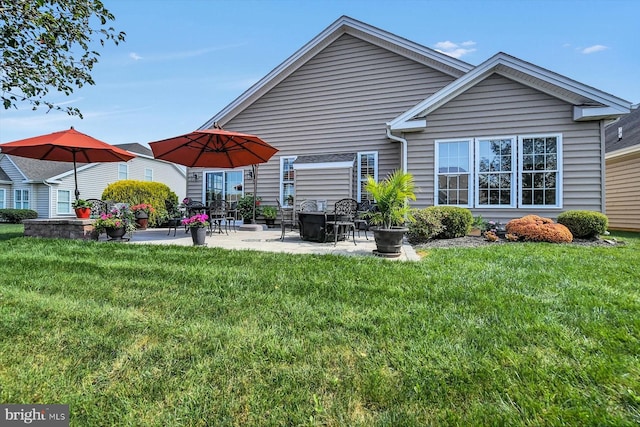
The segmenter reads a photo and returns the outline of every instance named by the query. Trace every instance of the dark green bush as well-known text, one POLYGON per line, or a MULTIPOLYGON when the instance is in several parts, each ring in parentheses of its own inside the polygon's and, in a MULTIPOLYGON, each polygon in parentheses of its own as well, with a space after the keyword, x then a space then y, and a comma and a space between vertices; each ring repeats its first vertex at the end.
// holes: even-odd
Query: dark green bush
POLYGON ((426 209, 426 210, 431 211, 440 218, 440 220, 444 229, 435 237, 441 239, 448 239, 452 238, 463 237, 470 231, 473 220, 473 215, 469 209, 451 206, 433 206, 426 209))
POLYGON ((0 209, 0 218, 2 221, 16 224, 21 223, 25 219, 36 219, 38 216, 36 211, 28 209, 0 209))
POLYGON ((415 244, 424 243, 440 234, 444 229, 442 223, 440 214, 428 209, 414 209, 411 211, 414 220, 408 224, 408 231, 407 236, 410 243, 415 244))
POLYGON ((561 213, 557 218, 557 222, 567 227, 576 238, 592 238, 605 233, 608 226, 608 220, 607 216, 599 212, 582 210, 572 210, 561 213))

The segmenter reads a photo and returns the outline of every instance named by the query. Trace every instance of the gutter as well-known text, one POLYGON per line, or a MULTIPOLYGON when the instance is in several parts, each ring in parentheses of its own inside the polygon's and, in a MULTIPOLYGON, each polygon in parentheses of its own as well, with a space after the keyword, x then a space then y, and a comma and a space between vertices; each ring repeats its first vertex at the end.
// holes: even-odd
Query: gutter
POLYGON ((407 173, 408 155, 408 150, 407 145, 408 143, 406 139, 396 136, 391 133, 391 129, 389 124, 387 122, 386 131, 387 137, 393 141, 400 142, 401 144, 401 149, 402 153, 401 160, 401 167, 403 172, 407 173))

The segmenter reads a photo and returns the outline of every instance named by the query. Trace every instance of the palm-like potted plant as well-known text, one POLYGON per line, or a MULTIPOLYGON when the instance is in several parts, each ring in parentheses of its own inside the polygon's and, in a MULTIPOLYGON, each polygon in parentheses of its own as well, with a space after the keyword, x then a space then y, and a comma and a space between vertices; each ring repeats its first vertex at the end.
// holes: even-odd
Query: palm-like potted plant
POLYGON ((378 183, 372 177, 368 177, 365 189, 372 195, 376 203, 375 208, 364 215, 374 227, 372 227, 377 248, 377 253, 384 256, 399 256, 401 252, 402 242, 404 235, 409 229, 404 226, 407 221, 413 221, 408 200, 416 200, 416 188, 412 174, 397 170, 378 183))

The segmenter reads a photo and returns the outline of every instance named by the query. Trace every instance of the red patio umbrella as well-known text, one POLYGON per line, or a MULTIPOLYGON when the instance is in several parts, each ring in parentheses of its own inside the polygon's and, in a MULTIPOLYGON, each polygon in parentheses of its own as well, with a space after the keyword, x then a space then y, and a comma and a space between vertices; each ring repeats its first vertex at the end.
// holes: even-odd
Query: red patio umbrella
POLYGON ((2 144, 0 144, 0 153, 43 160, 69 162, 73 162, 74 168, 75 190, 75 198, 79 199, 79 192, 77 182, 77 174, 76 163, 118 162, 130 160, 136 156, 126 151, 79 132, 72 127, 68 130, 61 131, 2 144))
POLYGON ((208 167, 231 168, 253 165, 254 196, 254 223, 255 221, 255 210, 257 170, 257 165, 268 161, 278 150, 258 137, 254 135, 228 131, 218 128, 198 130, 179 136, 149 143, 156 159, 160 159, 190 167, 208 167))
POLYGON ((255 135, 246 134, 218 129, 198 130, 179 136, 149 143, 155 158, 191 167, 209 167, 232 168, 267 162, 278 150, 255 135))

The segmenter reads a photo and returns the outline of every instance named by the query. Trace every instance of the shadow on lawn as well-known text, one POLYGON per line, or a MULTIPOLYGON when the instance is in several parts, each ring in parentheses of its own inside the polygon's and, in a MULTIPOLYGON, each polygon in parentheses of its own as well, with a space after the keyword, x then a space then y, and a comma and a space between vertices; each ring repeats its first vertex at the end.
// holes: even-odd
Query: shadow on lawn
POLYGON ((20 237, 24 236, 24 226, 21 224, 16 224, 0 223, 0 241, 8 240, 13 238, 20 237))

